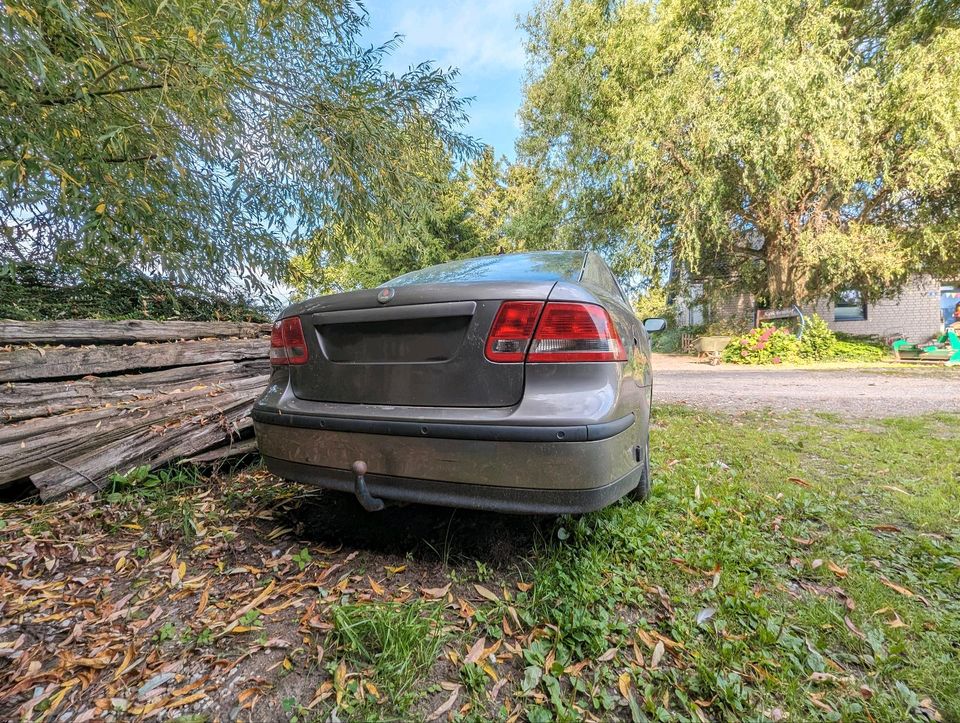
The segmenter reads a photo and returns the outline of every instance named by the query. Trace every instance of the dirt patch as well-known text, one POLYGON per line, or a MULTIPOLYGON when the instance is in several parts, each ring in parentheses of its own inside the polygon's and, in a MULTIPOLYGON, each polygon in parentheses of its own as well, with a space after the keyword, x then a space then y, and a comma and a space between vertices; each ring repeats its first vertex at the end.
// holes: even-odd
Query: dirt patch
POLYGON ((768 410, 780 411, 789 410, 838 413, 846 417, 882 417, 915 415, 939 411, 960 412, 960 369, 918 369, 888 365, 812 367, 745 367, 734 365, 711 367, 688 356, 655 354, 653 360, 655 401, 729 412, 768 410))

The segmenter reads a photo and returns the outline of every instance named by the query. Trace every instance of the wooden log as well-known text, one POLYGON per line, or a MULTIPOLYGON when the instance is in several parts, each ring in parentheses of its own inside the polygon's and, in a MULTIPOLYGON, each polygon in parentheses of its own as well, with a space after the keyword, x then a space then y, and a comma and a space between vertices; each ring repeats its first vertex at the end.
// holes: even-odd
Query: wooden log
POLYGON ((66 379, 144 369, 156 369, 216 362, 266 358, 269 353, 269 341, 264 338, 252 339, 197 341, 74 348, 22 349, 0 353, 0 382, 51 379, 66 379))
POLYGON ((0 345, 47 344, 79 345, 84 344, 122 344, 140 341, 152 342, 212 338, 248 338, 270 335, 270 324, 239 322, 211 322, 124 320, 117 321, 103 320, 74 320, 30 321, 0 320, 0 345))
POLYGON ((251 405, 265 386, 269 377, 257 376, 195 389, 83 412, 36 419, 0 427, 0 482, 26 477, 63 463, 68 459, 91 450, 95 453, 104 447, 144 429, 176 426, 181 420, 206 414, 213 416, 221 409, 231 409, 238 404, 251 405))
POLYGON ((89 487, 103 488, 112 474, 145 464, 155 468, 181 457, 195 454, 211 446, 239 435, 253 424, 249 414, 253 400, 235 400, 214 414, 203 413, 185 418, 162 430, 154 428, 143 429, 85 454, 60 460, 57 465, 30 476, 43 501, 55 499, 77 489, 89 487))
POLYGON ((178 464, 209 464, 222 461, 230 458, 252 453, 258 450, 256 438, 246 439, 247 440, 231 441, 229 444, 205 451, 197 455, 179 460, 178 464))
POLYGON ((270 367, 268 359, 235 362, 229 361, 218 363, 180 367, 152 372, 106 377, 88 377, 77 380, 52 382, 24 382, 0 384, 0 424, 59 414, 156 396, 190 388, 196 385, 223 382, 249 376, 259 376, 269 373, 270 367))

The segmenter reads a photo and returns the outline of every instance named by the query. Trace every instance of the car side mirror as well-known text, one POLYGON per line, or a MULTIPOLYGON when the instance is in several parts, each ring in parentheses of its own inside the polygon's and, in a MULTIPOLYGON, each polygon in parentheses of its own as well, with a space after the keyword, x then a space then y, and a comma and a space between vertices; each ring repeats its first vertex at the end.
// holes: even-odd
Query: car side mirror
POLYGON ((648 333, 655 333, 663 331, 667 326, 667 321, 662 318, 649 318, 643 320, 643 326, 648 333))

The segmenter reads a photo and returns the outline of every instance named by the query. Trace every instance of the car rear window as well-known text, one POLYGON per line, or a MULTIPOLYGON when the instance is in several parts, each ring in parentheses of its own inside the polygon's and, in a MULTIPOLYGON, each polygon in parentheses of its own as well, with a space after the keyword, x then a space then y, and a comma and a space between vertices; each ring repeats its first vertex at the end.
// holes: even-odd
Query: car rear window
POLYGON ((579 280, 584 260, 584 253, 580 251, 557 251, 500 255, 457 260, 408 273, 384 283, 383 286, 397 286, 433 283, 498 281, 530 281, 535 280, 558 281, 562 280, 575 282, 579 280))

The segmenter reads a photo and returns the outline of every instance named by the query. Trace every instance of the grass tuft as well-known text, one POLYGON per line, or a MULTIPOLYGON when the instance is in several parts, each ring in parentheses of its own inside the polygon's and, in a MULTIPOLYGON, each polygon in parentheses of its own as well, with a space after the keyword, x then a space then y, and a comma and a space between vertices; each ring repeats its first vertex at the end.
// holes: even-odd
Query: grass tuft
POLYGON ((372 673, 375 686, 387 696, 394 709, 399 712, 406 710, 416 698, 414 687, 431 668, 440 652, 445 639, 441 607, 434 603, 409 601, 404 603, 383 602, 341 605, 333 608, 334 639, 349 669, 372 673))

